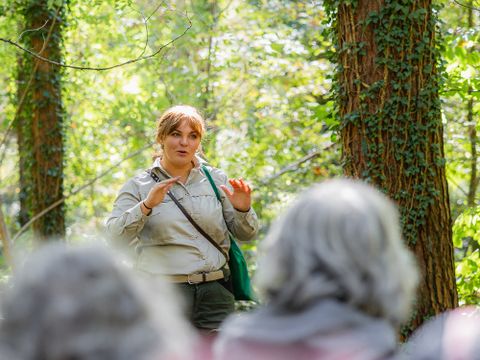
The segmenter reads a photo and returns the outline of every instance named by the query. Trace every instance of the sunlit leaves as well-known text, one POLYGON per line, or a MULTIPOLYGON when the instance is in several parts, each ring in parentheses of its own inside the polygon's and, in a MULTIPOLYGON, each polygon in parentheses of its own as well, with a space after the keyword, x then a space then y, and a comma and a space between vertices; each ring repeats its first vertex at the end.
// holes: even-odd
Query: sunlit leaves
POLYGON ((467 210, 456 219, 453 230, 454 232, 454 244, 456 248, 456 272, 459 295, 462 304, 468 303, 471 304, 480 304, 480 214, 480 210, 477 208, 467 210))
POLYGON ((442 96, 446 138, 447 175, 449 180, 453 219, 456 218, 453 230, 453 236, 455 245, 457 286, 460 303, 480 303, 480 298, 479 251, 480 226, 478 208, 478 196, 475 196, 473 208, 467 208, 469 188, 473 183, 470 179, 475 175, 474 168, 478 162, 474 147, 478 149, 478 137, 476 133, 480 130, 478 122, 478 115, 480 111, 480 74, 478 66, 480 59, 479 52, 480 34, 478 13, 460 5, 454 2, 445 2, 445 7, 441 11, 441 16, 444 20, 442 26, 445 44, 444 51, 445 66, 447 75, 442 96))
MULTIPOLYGON (((285 201, 313 181, 336 173, 317 169, 336 166, 336 153, 326 152, 314 160, 302 163, 277 178, 276 174, 305 155, 323 148, 329 139, 331 101, 328 97, 330 83, 326 76, 332 70, 321 54, 327 44, 321 35, 322 10, 312 2, 294 2, 270 1, 251 6, 240 1, 196 2, 187 6, 141 1, 91 1, 70 3, 65 39, 65 62, 81 66, 109 66, 154 51, 185 29, 187 12, 192 21, 193 28, 172 47, 151 60, 103 72, 82 72, 65 69, 64 97, 69 117, 67 136, 66 187, 68 193, 107 170, 111 166, 152 142, 154 137, 155 118, 168 106, 178 103, 188 103, 198 107, 206 115, 209 132, 205 145, 207 156, 213 164, 223 167, 231 176, 243 176, 255 185, 256 206, 267 223, 285 201)), ((110 208, 116 192, 125 180, 139 170, 148 166, 151 150, 147 149, 141 154, 125 161, 115 170, 100 178, 87 190, 68 200, 69 210, 70 235, 74 237, 78 230, 93 225, 89 220, 84 226, 77 219, 92 219, 97 228, 110 208)))

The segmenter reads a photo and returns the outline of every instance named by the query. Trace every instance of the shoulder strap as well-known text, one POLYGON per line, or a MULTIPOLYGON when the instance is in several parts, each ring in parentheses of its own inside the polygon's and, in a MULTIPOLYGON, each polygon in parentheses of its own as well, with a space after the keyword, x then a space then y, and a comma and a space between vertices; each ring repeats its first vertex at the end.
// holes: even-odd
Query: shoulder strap
POLYGON ((155 182, 160 182, 161 180, 158 176, 158 175, 153 172, 152 169, 147 169, 146 172, 153 178, 155 182))
POLYGON ((221 202, 221 199, 219 191, 211 175, 206 166, 207 165, 202 164, 202 168, 205 174, 213 189, 218 200, 221 202))
MULTIPOLYGON (((223 208, 223 202, 222 204, 220 193, 206 165, 202 164, 202 168, 210 184, 214 191, 218 201, 219 201, 223 208)), ((232 235, 230 230, 229 230, 230 238, 232 241, 232 235)), ((227 228, 228 230, 228 225, 226 223, 227 228)))
POLYGON ((198 225, 188 212, 180 203, 175 197, 171 191, 168 191, 167 194, 175 203, 189 221, 206 239, 222 253, 227 260, 228 256, 218 243, 217 243, 198 225))
MULTIPOLYGON (((224 257, 228 260, 228 256, 221 246, 212 239, 195 221, 188 212, 173 194, 170 190, 167 193, 167 194, 177 206, 189 221, 195 228, 203 236, 216 248, 221 252, 224 257)), ((156 182, 161 181, 159 177, 151 171, 147 171, 150 175, 156 182)))

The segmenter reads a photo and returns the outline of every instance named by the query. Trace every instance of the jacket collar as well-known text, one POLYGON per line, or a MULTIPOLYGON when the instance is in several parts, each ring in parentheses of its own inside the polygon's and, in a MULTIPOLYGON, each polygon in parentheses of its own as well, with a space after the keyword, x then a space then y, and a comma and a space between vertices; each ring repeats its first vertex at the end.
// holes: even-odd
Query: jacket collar
MULTIPOLYGON (((168 178, 172 177, 171 176, 163 167, 161 164, 161 157, 156 157, 152 165, 149 169, 149 170, 154 171, 157 175, 160 174, 168 178)), ((194 164, 192 171, 198 172, 203 164, 207 165, 208 164, 206 160, 197 155, 195 155, 192 160, 194 164)))

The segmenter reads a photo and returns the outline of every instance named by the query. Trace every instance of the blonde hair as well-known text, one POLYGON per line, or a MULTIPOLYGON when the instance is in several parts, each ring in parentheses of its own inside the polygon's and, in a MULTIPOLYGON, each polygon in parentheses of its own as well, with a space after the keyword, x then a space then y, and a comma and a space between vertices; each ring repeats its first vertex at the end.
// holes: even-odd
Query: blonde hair
POLYGON ((162 114, 157 123, 156 139, 157 143, 161 143, 166 137, 177 129, 181 125, 183 121, 186 121, 189 126, 191 126, 194 131, 198 132, 199 135, 202 139, 205 132, 205 123, 203 118, 196 108, 186 105, 178 105, 168 109, 162 114))

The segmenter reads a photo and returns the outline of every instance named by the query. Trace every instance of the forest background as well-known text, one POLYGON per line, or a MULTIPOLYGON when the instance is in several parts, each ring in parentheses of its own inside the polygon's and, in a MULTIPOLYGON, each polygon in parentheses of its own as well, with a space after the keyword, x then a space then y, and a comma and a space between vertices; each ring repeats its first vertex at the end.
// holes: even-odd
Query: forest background
MULTIPOLYGON (((256 241, 243 246, 254 273, 256 250, 272 222, 300 191, 313 183, 344 174, 337 99, 334 90, 336 72, 332 17, 323 1, 252 0, 136 1, 131 0, 39 1, 0 0, 0 7, 0 139, 0 161, 2 246, 1 265, 4 278, 9 274, 8 251, 26 251, 37 238, 30 221, 38 213, 22 205, 32 187, 22 179, 22 152, 25 148, 20 121, 28 106, 21 106, 22 68, 35 57, 14 44, 30 49, 27 39, 35 34, 48 39, 49 23, 29 24, 33 4, 61 18, 58 61, 67 66, 54 66, 58 71, 54 86, 61 88, 56 114, 61 118, 62 141, 56 145, 63 154, 61 169, 51 170, 50 176, 60 175, 63 182, 57 198, 64 223, 58 231, 69 242, 101 241, 104 221, 122 184, 151 163, 156 117, 173 104, 189 104, 201 109, 207 121, 208 133, 202 149, 210 163, 225 170, 232 177, 245 177, 254 187, 254 207, 261 220, 261 231, 256 241)), ((438 69, 442 80, 439 90, 444 138, 445 163, 453 230, 455 273, 459 304, 480 304, 480 211, 478 207, 477 139, 480 92, 479 2, 470 0, 433 1, 432 12, 437 22, 438 69)), ((55 94, 50 88, 36 89, 47 99, 55 94)))

